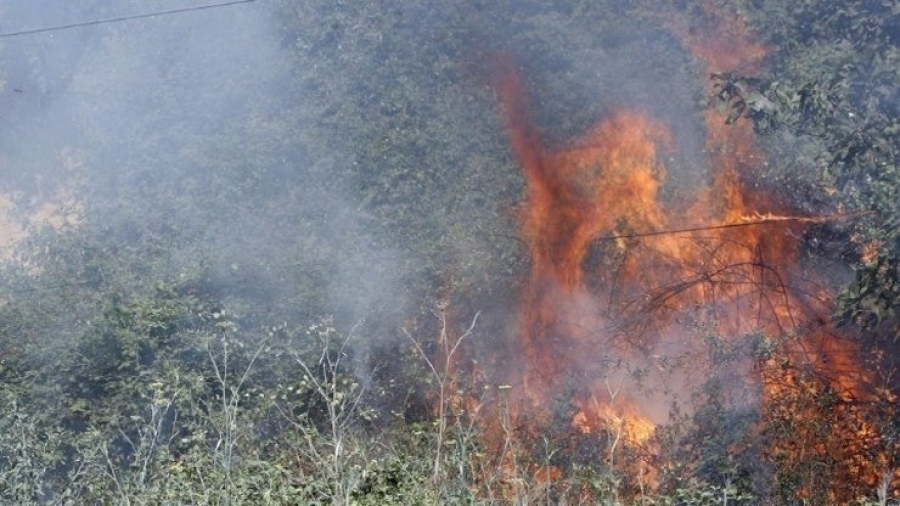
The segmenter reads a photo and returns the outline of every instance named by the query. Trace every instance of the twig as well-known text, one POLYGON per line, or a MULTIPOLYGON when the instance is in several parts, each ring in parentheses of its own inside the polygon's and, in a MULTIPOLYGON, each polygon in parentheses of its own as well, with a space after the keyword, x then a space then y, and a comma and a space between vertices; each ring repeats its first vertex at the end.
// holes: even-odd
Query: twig
POLYGON ((450 370, 453 364, 455 355, 463 341, 472 334, 481 311, 476 312, 470 325, 465 332, 460 335, 451 345, 447 332, 447 324, 446 315, 443 311, 439 314, 435 313, 441 323, 441 328, 439 336, 439 343, 443 346, 444 362, 440 372, 419 343, 405 328, 403 331, 428 366, 438 385, 439 390, 438 397, 438 433, 436 439, 436 446, 432 477, 433 483, 439 483, 441 476, 441 463, 443 459, 443 448, 447 424, 447 389, 451 380, 452 373, 450 370))

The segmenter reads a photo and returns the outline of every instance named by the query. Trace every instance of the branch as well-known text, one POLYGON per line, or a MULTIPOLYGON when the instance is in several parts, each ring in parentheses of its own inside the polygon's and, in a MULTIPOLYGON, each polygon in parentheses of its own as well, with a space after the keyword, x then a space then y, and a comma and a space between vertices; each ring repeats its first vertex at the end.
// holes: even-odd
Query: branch
POLYGON ((842 213, 810 217, 798 216, 765 215, 757 218, 739 222, 678 229, 640 232, 599 237, 596 241, 609 241, 619 239, 625 239, 696 232, 769 224, 786 221, 804 223, 822 223, 860 217, 874 214, 874 211, 863 211, 854 213, 842 213))

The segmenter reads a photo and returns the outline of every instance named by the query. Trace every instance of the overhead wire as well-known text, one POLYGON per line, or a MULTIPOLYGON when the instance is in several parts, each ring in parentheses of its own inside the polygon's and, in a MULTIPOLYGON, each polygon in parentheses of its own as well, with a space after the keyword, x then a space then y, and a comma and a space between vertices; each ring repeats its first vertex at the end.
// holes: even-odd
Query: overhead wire
POLYGON ((3 33, 0 30, 0 38, 6 38, 10 37, 43 33, 97 25, 114 23, 153 17, 179 14, 188 12, 227 7, 242 4, 253 3, 257 0, 234 0, 215 4, 209 4, 140 14, 73 23, 62 25, 17 31, 18 32, 3 33))

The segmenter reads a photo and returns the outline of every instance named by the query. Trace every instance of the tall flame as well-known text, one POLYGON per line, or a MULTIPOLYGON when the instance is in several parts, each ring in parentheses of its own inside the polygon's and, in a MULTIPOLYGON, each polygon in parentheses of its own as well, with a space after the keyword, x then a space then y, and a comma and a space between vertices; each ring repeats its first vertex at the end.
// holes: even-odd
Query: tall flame
MULTIPOLYGON (((718 360, 700 335, 714 335, 734 345, 750 334, 785 343, 778 362, 760 363, 748 353, 733 366, 745 402, 762 403, 776 416, 816 416, 809 408, 779 411, 790 390, 804 381, 782 367, 784 363, 800 364, 814 371, 823 386, 846 398, 863 399, 872 395, 873 376, 861 367, 859 346, 826 324, 835 297, 801 266, 798 244, 806 226, 843 216, 797 216, 772 193, 754 184, 766 159, 757 147, 751 126, 744 122, 729 125, 714 109, 704 112, 705 150, 713 177, 696 189, 689 204, 677 207, 660 197, 668 173, 664 162, 676 147, 668 127, 640 109, 613 109, 579 138, 560 146, 547 146, 537 125, 532 121, 526 85, 511 54, 498 54, 491 60, 491 82, 497 94, 512 152, 524 175, 526 190, 519 212, 519 225, 531 262, 521 296, 515 337, 520 355, 486 362, 499 369, 509 407, 534 425, 558 420, 558 413, 550 413, 562 398, 572 411, 569 429, 584 436, 602 433, 626 444, 647 447, 657 425, 666 421, 672 398, 694 392, 718 360)), ((706 74, 731 70, 757 72, 766 53, 740 17, 724 17, 711 2, 704 2, 707 26, 689 28, 685 17, 669 11, 661 21, 695 57, 706 74)), ((541 483, 560 473, 558 468, 547 468, 535 479, 541 483)), ((852 419, 861 421, 868 436, 875 431, 858 410, 852 419)), ((857 475, 874 476, 872 467, 854 463, 857 475)), ((653 472, 640 463, 642 477, 653 472)), ((522 427, 533 435, 542 427, 522 427)), ((848 453, 844 462, 860 460, 848 453)))
MULTIPOLYGON (((538 405, 557 393, 572 374, 608 379, 609 372, 591 364, 589 357, 624 357, 637 348, 647 352, 662 335, 673 335, 674 311, 700 305, 732 308, 714 315, 729 332, 748 332, 762 326, 783 328, 793 309, 783 298, 784 280, 778 278, 774 264, 793 261, 786 231, 802 225, 769 215, 767 227, 717 228, 712 225, 745 223, 747 216, 775 209, 763 198, 748 198, 729 156, 721 155, 720 172, 710 187, 699 193, 691 209, 668 209, 659 198, 666 172, 658 154, 672 150, 671 135, 663 125, 637 110, 616 110, 563 150, 546 149, 539 133, 529 119, 526 92, 510 57, 500 56, 495 66, 498 91, 513 151, 524 173, 528 190, 520 215, 523 239, 528 246, 532 264, 520 318, 519 338, 526 356, 523 381, 529 398, 538 405), (601 260, 600 265, 590 265, 588 254, 597 250, 618 261, 601 260), (696 227, 702 234, 668 234, 667 229, 696 227)), ((585 390, 584 395, 594 395, 597 386, 585 390)))
MULTIPOLYGON (((655 381, 674 391, 696 386, 713 360, 683 321, 734 340, 751 333, 773 337, 791 334, 802 336, 786 351, 793 361, 808 363, 846 395, 864 396, 864 385, 872 380, 860 371, 857 345, 825 330, 809 331, 830 309, 832 295, 800 272, 797 241, 806 225, 824 218, 785 215, 790 211, 771 194, 746 184, 765 161, 748 123, 728 125, 716 111, 705 112, 706 152, 715 175, 705 187, 698 188, 690 207, 674 208, 659 197, 667 173, 661 155, 675 149, 668 128, 639 110, 614 109, 584 135, 560 149, 547 147, 537 126, 531 121, 528 94, 513 57, 504 53, 493 60, 493 79, 513 152, 526 181, 526 194, 520 210, 521 233, 532 263, 521 300, 517 334, 523 355, 507 381, 522 385, 520 403, 531 412, 547 411, 550 400, 574 393, 572 426, 586 435, 617 424, 634 445, 648 440, 655 424, 665 420, 666 395, 629 388, 628 373, 641 369, 662 371, 655 381), (690 361, 681 373, 664 372, 676 358, 690 361), (629 364, 620 370, 611 364, 629 364)), ((665 22, 710 73, 733 69, 756 70, 766 52, 739 18, 724 19, 709 7, 711 30, 687 30, 676 15, 665 22)), ((751 371, 755 365, 746 357, 741 380, 763 390, 763 400, 776 396, 787 380, 751 371)))

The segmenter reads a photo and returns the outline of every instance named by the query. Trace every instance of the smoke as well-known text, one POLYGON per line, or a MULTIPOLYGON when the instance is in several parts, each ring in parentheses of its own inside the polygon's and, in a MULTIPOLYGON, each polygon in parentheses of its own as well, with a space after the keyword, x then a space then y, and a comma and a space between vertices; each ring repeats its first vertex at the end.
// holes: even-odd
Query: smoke
MULTIPOLYGON (((300 314, 347 311, 349 321, 375 310, 371 302, 391 286, 389 270, 396 257, 384 240, 379 246, 359 222, 352 194, 348 192, 354 161, 353 145, 328 139, 332 132, 320 128, 322 108, 351 98, 335 95, 328 104, 316 103, 312 57, 283 44, 281 15, 285 6, 271 1, 249 4, 15 37, 3 40, 5 121, 0 132, 7 189, 19 215, 37 212, 46 200, 63 192, 78 195, 81 233, 153 251, 154 245, 166 244, 157 277, 174 279, 202 268, 221 297, 270 301, 285 296, 300 314), (64 168, 72 152, 80 158, 77 170, 64 168)), ((146 2, 35 3, 5 2, 3 28, 7 32, 147 13, 146 2)), ((184 8, 183 2, 156 2, 152 10, 184 8)), ((392 301, 402 308, 399 296, 392 301)))
MULTIPOLYGON (((37 212, 50 197, 67 196, 80 216, 76 223, 86 234, 156 252, 155 274, 165 279, 203 270, 209 285, 241 311, 292 311, 309 316, 333 312, 349 324, 367 317, 385 335, 393 333, 411 308, 429 307, 451 285, 452 298, 477 309, 494 301, 495 322, 516 317, 508 304, 527 269, 528 256, 511 237, 518 235, 514 209, 522 202, 523 179, 508 152, 491 91, 470 76, 481 55, 500 47, 515 51, 534 96, 533 112, 550 149, 560 150, 614 110, 643 110, 671 134, 673 148, 665 153, 664 199, 675 202, 691 198, 690 189, 711 177, 695 70, 671 36, 618 8, 601 6, 574 13, 538 3, 454 6, 433 2, 413 7, 258 1, 250 4, 3 39, 6 114, 0 131, 6 184, 21 212, 37 212)), ((6 2, 2 6, 4 32, 145 13, 144 2, 6 2)), ((153 4, 158 11, 185 6, 175 1, 153 4)))
MULTIPOLYGON (((564 269, 592 269, 584 283, 557 272, 565 289, 594 303, 615 251, 593 242, 597 234, 618 231, 629 209, 645 214, 627 224, 637 230, 683 225, 669 210, 690 208, 698 185, 714 185, 713 170, 738 170, 708 153, 718 148, 707 136, 715 120, 703 116, 701 68, 669 33, 620 9, 591 8, 577 13, 537 4, 449 6, 434 2, 416 8, 260 1, 249 4, 6 39, 3 47, 9 111, 0 134, 11 195, 31 187, 33 196, 17 198, 37 212, 41 198, 64 195, 81 215, 76 224, 87 234, 155 252, 154 276, 173 279, 196 272, 239 313, 335 314, 348 325, 366 318, 373 333, 390 337, 404 318, 446 294, 463 308, 486 309, 498 328, 517 318, 514 300, 531 263, 543 261, 508 238, 520 235, 515 209, 523 204, 525 181, 507 147, 491 89, 476 75, 484 54, 502 47, 515 55, 533 118, 556 168, 597 162, 603 175, 619 180, 596 203, 562 198, 574 207, 560 211, 559 241, 566 240, 566 213, 598 213, 564 269), (635 122, 665 138, 648 167, 645 152, 626 154, 627 167, 614 171, 618 146, 606 139, 627 130, 635 122)), ((75 5, 60 1, 53 18, 41 15, 51 9, 10 2, 4 5, 4 31, 143 13, 142 3, 94 2, 75 5)), ((704 59, 713 40, 676 26, 670 30, 704 59)), ((698 245, 660 246, 654 254, 660 262, 698 245)), ((771 211, 733 200, 724 207, 731 213, 771 211)), ((658 345, 668 357, 681 337, 664 333, 658 345)), ((742 38, 729 39, 728 57, 741 59, 742 38)), ((504 350, 503 336, 480 345, 504 350)), ((537 241, 541 231, 525 230, 524 242, 537 241)), ((660 286, 645 279, 627 290, 660 286)), ((162 10, 183 5, 167 1, 153 7, 162 10)), ((753 157, 752 149, 743 149, 732 158, 753 157)), ((565 311, 591 305, 575 301, 565 311)), ((710 211, 693 221, 707 224, 710 211)))
MULTIPOLYGON (((465 329, 479 311, 478 323, 454 360, 482 389, 461 396, 500 391, 526 421, 565 405, 561 431, 598 434, 612 423, 626 424, 630 442, 642 443, 676 402, 689 414, 691 396, 714 382, 723 408, 753 411, 790 381, 781 369, 759 371, 769 336, 793 335, 785 355, 828 379, 828 362, 846 370, 858 368, 856 347, 827 332, 807 333, 830 308, 832 296, 804 267, 799 246, 805 223, 790 217, 807 203, 791 202, 758 184, 766 160, 748 124, 729 125, 708 105, 710 72, 757 69, 765 51, 739 21, 708 16, 706 24, 627 2, 472 1, 370 2, 258 0, 246 4, 0 39, 0 256, 15 270, 13 249, 18 247, 21 278, 70 273, 92 296, 116 298, 166 285, 187 286, 215 298, 229 319, 265 327, 332 316, 340 329, 354 328, 358 376, 368 383, 380 345, 408 344, 401 326, 422 343, 435 336, 433 307, 445 307, 449 331, 465 329)), ((0 1, 0 33, 186 7, 184 1, 0 1)), ((70 313, 48 316, 64 335, 91 334, 98 300, 80 301, 70 313)), ((834 388, 856 394, 869 377, 837 373, 834 388)), ((484 427, 488 438, 501 428, 484 427)))

